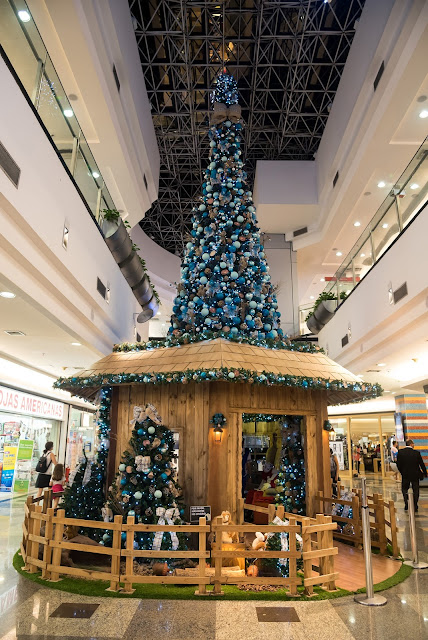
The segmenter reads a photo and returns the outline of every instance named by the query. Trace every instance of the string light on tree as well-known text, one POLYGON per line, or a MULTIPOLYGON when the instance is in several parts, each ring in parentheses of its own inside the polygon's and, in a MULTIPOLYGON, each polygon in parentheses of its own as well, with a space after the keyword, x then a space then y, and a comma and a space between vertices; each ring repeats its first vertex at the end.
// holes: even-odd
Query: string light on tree
MULTIPOLYGON (((105 490, 107 462, 109 448, 110 426, 110 413, 112 392, 110 387, 103 387, 100 392, 97 422, 98 450, 94 460, 89 460, 83 451, 84 459, 79 466, 70 486, 65 488, 63 499, 63 507, 68 517, 91 520, 101 520, 101 511, 105 501, 105 490)), ((92 536, 96 537, 97 530, 95 530, 92 536)))

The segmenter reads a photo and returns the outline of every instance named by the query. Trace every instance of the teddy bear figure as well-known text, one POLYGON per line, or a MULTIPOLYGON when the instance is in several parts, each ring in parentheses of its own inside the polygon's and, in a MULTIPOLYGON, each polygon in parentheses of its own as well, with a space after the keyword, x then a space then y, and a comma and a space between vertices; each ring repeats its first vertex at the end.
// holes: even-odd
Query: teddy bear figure
POLYGON ((255 532, 255 537, 252 543, 252 548, 257 551, 258 550, 265 550, 266 546, 266 542, 267 536, 264 534, 260 532, 255 532))

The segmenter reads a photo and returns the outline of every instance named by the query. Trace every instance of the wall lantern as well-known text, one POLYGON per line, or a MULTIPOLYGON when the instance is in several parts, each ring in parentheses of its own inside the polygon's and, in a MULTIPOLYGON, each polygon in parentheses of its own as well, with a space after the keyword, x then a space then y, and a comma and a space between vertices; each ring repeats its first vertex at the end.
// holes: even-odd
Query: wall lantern
POLYGON ((216 413, 209 422, 213 425, 214 443, 221 443, 223 434, 223 429, 222 427, 226 425, 226 419, 224 415, 220 413, 216 413))

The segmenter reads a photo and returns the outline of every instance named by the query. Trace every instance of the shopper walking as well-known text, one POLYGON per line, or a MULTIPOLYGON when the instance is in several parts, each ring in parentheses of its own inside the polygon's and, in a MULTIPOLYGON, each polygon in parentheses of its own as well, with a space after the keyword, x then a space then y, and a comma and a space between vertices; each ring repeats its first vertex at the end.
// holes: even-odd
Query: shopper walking
POLYGON ((58 464, 54 453, 53 452, 53 442, 51 441, 46 442, 44 451, 36 466, 36 471, 38 471, 38 475, 35 486, 38 490, 37 497, 42 497, 43 489, 49 487, 54 466, 58 464))
POLYGON ((419 482, 423 477, 427 477, 427 471, 420 452, 414 450, 414 441, 410 439, 406 441, 406 446, 398 451, 397 458, 397 466, 402 478, 402 491, 405 504, 405 511, 408 511, 408 492, 410 485, 412 486, 415 512, 418 512, 419 487, 419 482))
POLYGON ((398 450, 398 445, 397 441, 393 441, 392 443, 391 450, 391 458, 390 467, 393 472, 394 472, 394 476, 393 476, 395 481, 399 481, 397 463, 396 465, 397 459, 398 450))

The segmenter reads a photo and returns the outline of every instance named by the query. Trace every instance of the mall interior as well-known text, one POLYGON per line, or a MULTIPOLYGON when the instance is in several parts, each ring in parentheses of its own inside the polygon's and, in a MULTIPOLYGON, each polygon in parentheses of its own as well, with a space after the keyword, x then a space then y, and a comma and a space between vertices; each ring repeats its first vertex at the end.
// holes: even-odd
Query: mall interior
POLYGON ((419 0, 0 0, 0 640, 108 639, 303 640, 424 640, 428 633, 428 208, 428 1, 419 0))

